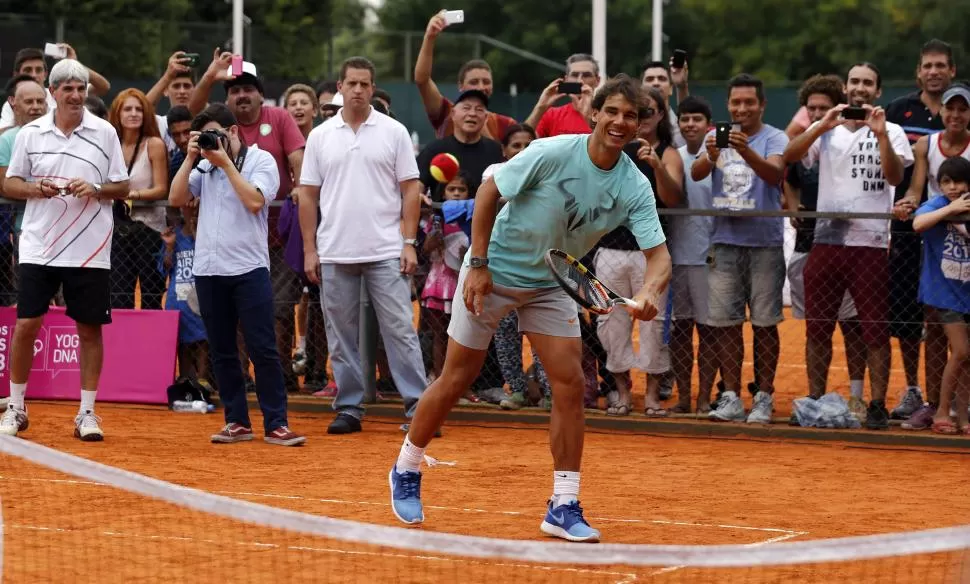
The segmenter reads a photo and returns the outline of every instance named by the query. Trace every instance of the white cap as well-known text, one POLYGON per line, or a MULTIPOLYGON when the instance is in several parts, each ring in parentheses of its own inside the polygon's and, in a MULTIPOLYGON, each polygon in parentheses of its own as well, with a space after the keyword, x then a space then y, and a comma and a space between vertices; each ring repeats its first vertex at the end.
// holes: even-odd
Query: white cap
MULTIPOLYGON (((258 78, 256 66, 252 63, 247 61, 243 61, 242 66, 242 74, 249 74, 253 76, 258 78)), ((232 76, 232 66, 227 70, 227 75, 232 76)))
POLYGON ((342 94, 338 92, 338 93, 334 94, 330 102, 331 105, 342 106, 344 105, 344 102, 342 94))

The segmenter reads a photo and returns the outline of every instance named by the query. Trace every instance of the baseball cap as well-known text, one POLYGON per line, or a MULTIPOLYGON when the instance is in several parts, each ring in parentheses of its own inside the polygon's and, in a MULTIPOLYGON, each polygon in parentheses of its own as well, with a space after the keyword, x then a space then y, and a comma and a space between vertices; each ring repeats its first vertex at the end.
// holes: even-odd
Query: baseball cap
POLYGON ((476 98, 480 100, 487 109, 489 102, 489 98, 483 91, 476 89, 469 89, 460 93, 454 102, 456 105, 464 100, 472 98, 476 98))
MULTIPOLYGON (((251 85, 255 87, 261 95, 264 93, 264 88, 262 83, 258 76, 256 67, 252 62, 244 61, 242 68, 242 74, 224 82, 224 89, 228 92, 231 87, 243 85, 251 85)), ((226 73, 231 75, 231 67, 226 73)))
POLYGON ((945 105, 952 99, 956 97, 961 97, 970 106, 970 88, 961 84, 955 84, 945 91, 943 95, 942 102, 945 105))

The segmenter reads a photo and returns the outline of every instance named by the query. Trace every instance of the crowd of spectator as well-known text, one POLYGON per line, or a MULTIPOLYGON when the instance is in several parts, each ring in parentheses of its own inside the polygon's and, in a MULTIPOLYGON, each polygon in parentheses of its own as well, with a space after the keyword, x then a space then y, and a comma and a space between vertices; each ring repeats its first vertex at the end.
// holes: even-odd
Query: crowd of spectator
MULTIPOLYGON (((496 169, 539 138, 591 132, 591 96, 608 75, 590 54, 577 53, 567 58, 565 75, 550 82, 523 124, 491 110, 493 71, 485 60, 470 60, 458 71, 456 99, 445 98, 431 76, 436 38, 447 26, 440 13, 430 18, 413 76, 436 138, 416 151, 407 129, 394 119, 390 95, 378 88, 373 65, 365 57, 346 60, 337 80, 289 86, 277 107, 267 105, 264 86, 253 62, 232 75, 233 55, 217 49, 205 70, 195 71, 181 51, 173 54, 162 77, 148 93, 124 88, 107 107, 97 96, 108 93, 108 81, 91 70, 86 108, 116 129, 129 179, 128 197, 113 202, 111 307, 179 310, 179 374, 216 386, 230 382, 257 392, 275 427, 285 427, 285 414, 271 396, 297 391, 334 399, 333 433, 360 432, 365 403, 376 398, 368 380, 379 374, 378 396, 397 391, 408 414, 443 364, 452 302, 462 302, 456 278, 469 244, 475 193, 496 169), (227 179, 211 161, 199 162, 196 133, 210 127, 227 133, 237 168, 274 204, 239 194, 246 209, 199 205, 199 192, 227 179), (461 172, 445 183, 432 176, 431 160, 441 152, 457 158, 461 172), (268 281, 223 279, 262 263, 264 257, 268 281), (239 159, 271 163, 278 180, 256 177, 239 159), (205 222, 219 225, 216 241, 196 239, 205 222), (208 103, 217 83, 227 91, 225 105, 208 103), (250 223, 265 241, 240 238, 250 223), (216 339, 210 326, 215 312, 222 314, 216 339), (167 115, 155 113, 166 97, 167 115)), ((715 420, 766 424, 772 421, 785 281, 790 282, 792 315, 805 321, 808 398, 826 395, 835 324, 842 330, 850 380, 848 408, 868 429, 883 429, 895 417, 908 429, 968 434, 967 403, 970 383, 970 240, 964 224, 947 220, 970 209, 970 88, 956 82, 951 46, 936 40, 924 44, 916 60, 917 91, 880 108, 882 81, 877 65, 866 62, 806 80, 799 93, 800 107, 785 130, 766 125, 764 83, 744 73, 728 82, 728 122, 722 130, 705 98, 689 93, 689 67, 648 60, 639 72, 647 114, 626 153, 649 180, 659 209, 687 208, 701 213, 661 216, 674 269, 666 307, 654 321, 636 323, 621 309, 602 317, 578 312, 584 343, 585 403, 616 417, 632 413, 634 375, 644 375, 646 417, 701 413, 715 420), (846 218, 790 218, 795 234, 794 252, 786 259, 783 217, 731 213, 786 211, 841 212, 846 218), (889 385, 892 337, 898 338, 907 383, 897 399, 889 385), (753 380, 742 380, 745 321, 753 327, 753 380), (918 380, 922 347, 926 382, 918 380), (864 396, 867 369, 871 394, 864 396), (890 413, 887 397, 899 402, 890 413)), ((551 407, 550 387, 537 357, 524 369, 522 336, 514 311, 502 319, 483 371, 462 400, 499 404, 503 408, 551 407)), ((18 53, 0 123, 0 179, 18 146, 17 132, 55 108, 46 87, 47 65, 42 51, 26 48, 18 53)), ((620 295, 630 296, 642 286, 646 260, 626 227, 605 236, 583 262, 620 295)), ((24 213, 7 209, 0 217, 0 295, 8 306, 16 301, 17 238, 24 213)), ((247 426, 237 401, 232 421, 247 426)))

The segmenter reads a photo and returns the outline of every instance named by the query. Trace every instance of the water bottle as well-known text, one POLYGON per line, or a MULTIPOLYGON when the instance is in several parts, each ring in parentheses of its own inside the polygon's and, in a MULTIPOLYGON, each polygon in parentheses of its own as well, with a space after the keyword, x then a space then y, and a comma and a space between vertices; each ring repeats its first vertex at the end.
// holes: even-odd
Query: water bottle
POLYGON ((214 405, 201 400, 188 401, 178 400, 173 402, 172 411, 178 412, 209 413, 215 409, 214 405))

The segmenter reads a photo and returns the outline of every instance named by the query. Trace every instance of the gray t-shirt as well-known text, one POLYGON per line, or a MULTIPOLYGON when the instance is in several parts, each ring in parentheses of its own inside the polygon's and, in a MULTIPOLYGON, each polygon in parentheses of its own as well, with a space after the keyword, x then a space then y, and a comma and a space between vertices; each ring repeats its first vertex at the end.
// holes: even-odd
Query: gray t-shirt
MULTIPOLYGON (((710 216, 686 215, 669 216, 669 241, 668 246, 673 265, 705 265, 709 249, 714 218, 710 216)), ((688 209, 712 209, 711 176, 706 177, 700 181, 695 181, 691 178, 690 169, 698 154, 703 153, 703 148, 694 154, 689 153, 686 145, 677 149, 683 161, 685 173, 685 186, 688 209)))

